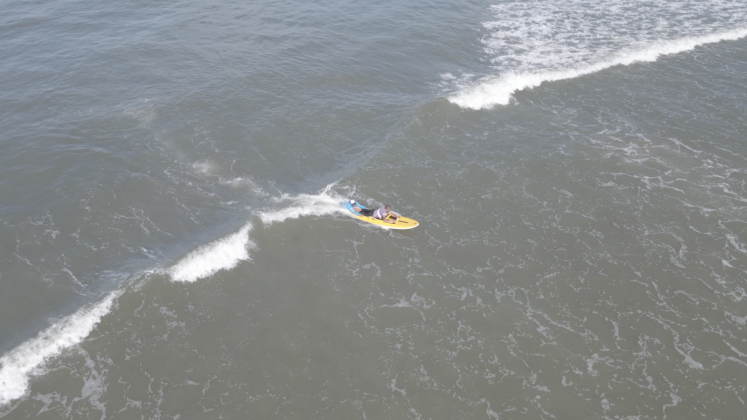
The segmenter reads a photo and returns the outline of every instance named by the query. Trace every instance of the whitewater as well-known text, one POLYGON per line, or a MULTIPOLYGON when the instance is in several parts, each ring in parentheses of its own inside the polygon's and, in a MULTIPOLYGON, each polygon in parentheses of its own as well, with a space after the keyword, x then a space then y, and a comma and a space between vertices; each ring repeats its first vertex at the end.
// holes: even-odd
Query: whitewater
MULTIPOLYGON (((44 375, 43 363, 53 357, 58 356, 64 351, 80 343, 88 337, 103 317, 116 308, 116 301, 131 284, 127 283, 119 288, 109 293, 100 301, 87 305, 70 315, 55 321, 37 336, 0 357, 0 405, 7 404, 27 393, 30 377, 44 375)), ((209 277, 219 271, 233 269, 239 262, 250 260, 250 252, 255 245, 250 238, 253 222, 249 222, 237 231, 196 249, 185 256, 169 268, 156 268, 134 277, 138 279, 145 279, 156 274, 167 273, 173 282, 192 282, 209 277)), ((284 195, 275 199, 275 203, 286 204, 280 208, 258 212, 258 219, 266 226, 287 220, 308 216, 325 216, 337 214, 348 215, 338 204, 346 199, 330 190, 336 184, 329 184, 318 194, 284 195)))
POLYGON ((476 110, 509 104, 515 92, 537 87, 544 83, 578 78, 618 66, 629 66, 635 63, 653 62, 662 57, 693 50, 699 46, 744 38, 747 34, 747 29, 742 23, 747 17, 740 2, 724 1, 709 3, 689 1, 679 1, 644 4, 624 0, 594 4, 574 0, 562 3, 546 1, 510 2, 490 7, 496 20, 483 23, 488 33, 482 41, 495 73, 486 75, 475 80, 468 75, 458 78, 448 72, 441 77, 457 85, 456 91, 447 97, 451 102, 462 107, 476 110), (710 21, 703 19, 704 15, 710 15, 710 21))

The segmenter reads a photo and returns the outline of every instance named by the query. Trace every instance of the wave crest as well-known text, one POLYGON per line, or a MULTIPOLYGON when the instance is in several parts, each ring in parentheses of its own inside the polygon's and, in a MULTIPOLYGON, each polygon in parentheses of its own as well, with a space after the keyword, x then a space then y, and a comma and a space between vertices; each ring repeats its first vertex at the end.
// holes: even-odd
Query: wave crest
POLYGON ((237 232, 202 246, 189 253, 170 269, 169 273, 173 281, 186 282, 193 282, 199 279, 207 277, 221 270, 234 268, 241 261, 249 259, 249 249, 255 246, 248 236, 252 227, 249 222, 237 232))
POLYGON ((60 354, 64 350, 80 343, 90 334, 103 317, 111 311, 115 302, 122 294, 124 290, 116 290, 108 295, 101 301, 84 306, 73 314, 60 320, 41 332, 34 338, 27 341, 0 357, 0 406, 4 405, 25 395, 29 387, 30 377, 44 373, 41 367, 47 359, 60 354))
POLYGON ((736 40, 747 36, 747 28, 705 36, 658 42, 644 49, 624 51, 615 55, 609 60, 590 65, 559 71, 548 71, 533 73, 508 74, 497 77, 488 77, 481 80, 475 85, 466 87, 448 98, 450 102, 462 107, 476 110, 483 109, 489 109, 497 105, 507 105, 515 92, 536 87, 545 82, 551 82, 575 78, 594 73, 619 65, 627 66, 637 62, 652 62, 665 55, 670 55, 692 50, 697 47, 702 45, 724 41, 736 40))
POLYGON ((529 0, 520 2, 506 2, 491 6, 493 20, 482 23, 488 33, 482 40, 486 53, 491 61, 493 74, 476 80, 467 75, 456 81, 456 92, 446 96, 451 102, 464 108, 481 109, 508 104, 515 91, 537 87, 542 83, 574 78, 597 72, 615 66, 656 60, 662 56, 691 50, 701 45, 747 37, 747 6, 741 0, 722 0, 710 2, 695 0, 670 0, 666 2, 641 2, 637 0, 612 0, 594 3, 583 0, 568 0, 561 2, 550 0, 529 0))

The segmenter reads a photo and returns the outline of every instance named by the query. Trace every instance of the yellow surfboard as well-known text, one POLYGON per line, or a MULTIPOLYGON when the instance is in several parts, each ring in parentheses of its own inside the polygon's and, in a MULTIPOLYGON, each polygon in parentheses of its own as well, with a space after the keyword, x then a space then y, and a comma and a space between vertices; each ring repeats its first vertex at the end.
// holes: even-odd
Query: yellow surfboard
POLYGON ((395 223, 386 222, 382 220, 367 216, 359 215, 355 214, 352 210, 345 205, 348 204, 344 202, 340 205, 346 208, 350 211, 352 216, 362 221, 373 224, 381 226, 386 228, 402 230, 411 229, 416 227, 420 224, 416 220, 409 218, 401 216, 399 218, 395 223))
POLYGON ((416 227, 420 224, 416 220, 401 216, 399 218, 395 223, 389 223, 382 220, 372 218, 367 216, 357 215, 353 214, 354 217, 360 220, 373 224, 385 227, 387 228, 404 230, 405 229, 411 229, 416 227))

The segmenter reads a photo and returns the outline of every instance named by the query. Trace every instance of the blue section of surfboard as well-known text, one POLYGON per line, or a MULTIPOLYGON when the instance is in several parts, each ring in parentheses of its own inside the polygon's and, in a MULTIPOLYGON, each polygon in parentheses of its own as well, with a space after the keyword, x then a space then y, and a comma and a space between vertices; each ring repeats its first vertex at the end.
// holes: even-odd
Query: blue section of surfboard
MULTIPOLYGON (((356 213, 349 202, 341 202, 340 205, 351 213, 352 216, 362 221, 383 227, 391 229, 405 230, 414 228, 418 226, 420 223, 413 219, 401 216, 393 223, 391 223, 392 219, 382 220, 356 213)), ((359 206, 364 209, 367 207, 359 206)))

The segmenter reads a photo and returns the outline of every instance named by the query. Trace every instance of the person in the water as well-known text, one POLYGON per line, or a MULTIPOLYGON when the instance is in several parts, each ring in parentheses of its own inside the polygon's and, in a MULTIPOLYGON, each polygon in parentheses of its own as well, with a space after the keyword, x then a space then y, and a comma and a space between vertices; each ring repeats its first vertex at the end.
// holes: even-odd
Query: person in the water
POLYGON ((381 220, 385 222, 394 224, 400 216, 392 212, 391 211, 391 206, 387 204, 383 207, 376 209, 368 209, 364 206, 361 205, 354 200, 350 200, 349 203, 351 207, 354 212, 360 215, 371 217, 375 219, 381 220))

